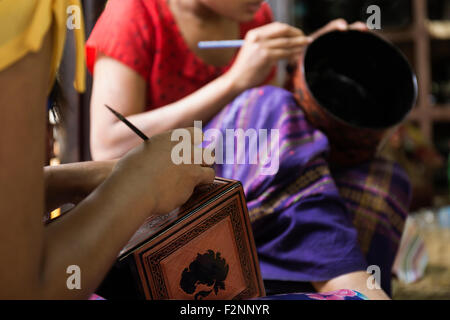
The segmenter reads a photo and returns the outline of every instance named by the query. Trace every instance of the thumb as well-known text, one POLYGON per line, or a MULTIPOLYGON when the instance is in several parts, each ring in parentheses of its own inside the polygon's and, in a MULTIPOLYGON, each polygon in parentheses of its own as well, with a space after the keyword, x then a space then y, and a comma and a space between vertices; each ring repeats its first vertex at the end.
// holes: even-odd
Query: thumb
POLYGON ((209 167, 207 167, 197 166, 197 167, 199 170, 199 177, 197 185, 208 184, 210 184, 214 182, 215 176, 215 171, 213 168, 209 167))

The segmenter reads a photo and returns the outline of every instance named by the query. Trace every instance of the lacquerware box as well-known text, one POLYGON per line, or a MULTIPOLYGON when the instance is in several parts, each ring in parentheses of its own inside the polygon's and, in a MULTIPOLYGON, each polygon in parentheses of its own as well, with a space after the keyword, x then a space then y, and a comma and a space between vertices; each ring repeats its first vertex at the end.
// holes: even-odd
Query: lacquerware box
POLYGON ((265 294, 242 185, 238 182, 217 177, 213 184, 199 187, 189 201, 180 208, 167 215, 149 218, 121 251, 116 262, 96 293, 107 299, 148 299, 152 300, 171 299, 218 299, 222 300, 247 299, 264 296, 265 294))

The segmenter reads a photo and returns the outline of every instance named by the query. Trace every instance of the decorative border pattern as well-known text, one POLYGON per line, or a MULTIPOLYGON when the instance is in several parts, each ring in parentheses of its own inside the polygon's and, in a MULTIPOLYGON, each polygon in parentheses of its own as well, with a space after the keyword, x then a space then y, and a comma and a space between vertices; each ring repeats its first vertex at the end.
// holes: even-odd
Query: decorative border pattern
POLYGON ((157 290, 154 296, 151 290, 149 281, 146 276, 141 278, 142 284, 147 286, 147 291, 153 299, 169 299, 169 297, 163 273, 160 263, 163 259, 169 256, 174 252, 218 223, 228 217, 231 219, 235 239, 235 243, 238 253, 246 288, 232 299, 243 299, 258 293, 254 278, 252 263, 252 257, 247 242, 247 236, 240 213, 239 204, 239 194, 235 194, 233 199, 229 204, 207 219, 189 230, 162 247, 153 254, 146 256, 145 255, 151 248, 144 249, 138 254, 141 264, 147 266, 150 272, 150 276, 157 290))
POLYGON ((120 260, 124 259, 135 250, 139 250, 139 247, 149 241, 153 236, 157 236, 157 234, 174 223, 174 221, 181 218, 193 210, 205 201, 212 198, 227 188, 229 188, 232 181, 222 178, 216 177, 214 182, 208 185, 203 185, 197 188, 192 196, 184 205, 165 215, 155 217, 151 217, 147 219, 121 251, 119 255, 120 260))

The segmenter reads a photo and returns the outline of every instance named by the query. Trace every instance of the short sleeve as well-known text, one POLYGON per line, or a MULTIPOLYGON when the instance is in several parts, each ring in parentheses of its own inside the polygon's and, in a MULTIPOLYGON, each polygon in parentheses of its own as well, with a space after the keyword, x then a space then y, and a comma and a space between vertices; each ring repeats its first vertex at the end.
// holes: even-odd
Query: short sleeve
POLYGON ((262 23, 265 24, 273 22, 274 19, 272 10, 271 9, 269 4, 265 2, 262 5, 261 15, 262 23))
POLYGON ((121 62, 137 72, 145 79, 148 79, 150 72, 154 50, 153 41, 154 40, 153 33, 154 28, 149 13, 142 0, 109 0, 105 9, 94 28, 86 44, 86 57, 88 70, 93 74, 96 60, 99 53, 102 53, 121 62))
MULTIPOLYGON (((75 6, 81 8, 81 3, 77 0, 4 0, 0 2, 0 72, 17 62, 29 53, 41 50, 46 35, 53 29, 52 45, 53 49, 50 70, 51 77, 48 88, 50 93, 63 54, 66 38, 67 24, 66 26, 68 8, 75 6)), ((83 92, 85 88, 85 65, 83 48, 84 44, 84 23, 82 15, 80 11, 80 27, 74 30, 76 53, 76 68, 74 85, 78 91, 83 92)))

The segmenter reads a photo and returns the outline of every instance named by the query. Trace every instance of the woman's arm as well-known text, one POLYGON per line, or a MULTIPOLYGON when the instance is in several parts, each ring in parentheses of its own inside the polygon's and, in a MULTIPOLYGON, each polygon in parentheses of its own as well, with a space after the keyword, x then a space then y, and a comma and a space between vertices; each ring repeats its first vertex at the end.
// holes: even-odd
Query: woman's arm
POLYGON ((170 142, 170 133, 159 135, 131 151, 117 163, 111 175, 72 211, 46 227, 41 223, 45 208, 44 179, 46 94, 49 81, 50 59, 52 50, 50 37, 47 37, 40 51, 36 54, 29 54, 20 61, 0 73, 0 119, 4 122, 0 127, 0 232, 1 236, 0 253, 2 260, 0 267, 0 299, 86 299, 97 287, 116 258, 117 254, 143 222, 148 215, 166 213, 184 203, 198 184, 213 182, 214 170, 196 165, 174 165, 170 157, 174 142, 170 142), (69 290, 66 284, 69 265, 78 265, 81 270, 81 289, 69 290))
POLYGON ((114 59, 104 56, 99 57, 95 65, 93 91, 91 103, 91 145, 93 158, 97 160, 111 159, 119 157, 139 142, 139 138, 111 114, 104 106, 106 104, 114 107, 145 133, 150 136, 171 129, 193 125, 194 120, 207 122, 238 95, 246 89, 259 85, 268 75, 278 60, 286 58, 290 59, 299 55, 309 40, 300 30, 281 23, 272 23, 248 32, 245 39, 245 44, 241 49, 231 69, 225 74, 188 96, 176 102, 151 111, 145 112, 147 83, 138 73, 114 59))
POLYGON ((349 26, 344 19, 337 19, 328 24, 309 37, 304 37, 302 31, 284 24, 276 22, 251 30, 247 33, 244 46, 241 48, 234 64, 228 72, 190 95, 178 101, 155 110, 145 112, 147 84, 143 78, 135 71, 116 60, 104 55, 99 55, 94 68, 94 80, 91 104, 91 147, 92 155, 95 160, 105 160, 119 157, 139 143, 139 138, 111 114, 103 105, 107 104, 114 107, 142 130, 149 136, 161 132, 179 127, 192 126, 195 120, 207 122, 238 95, 247 89, 260 85, 263 79, 267 77, 275 64, 281 59, 296 61, 305 47, 313 38, 330 31, 351 29, 362 30, 368 30, 360 21, 349 26))
POLYGON ((124 115, 131 122, 148 136, 176 128, 181 127, 193 126, 194 120, 207 121, 238 94, 238 90, 234 88, 232 81, 228 76, 223 76, 213 81, 201 89, 177 102, 145 113, 146 82, 138 73, 116 60, 102 55, 96 62, 92 97, 91 102, 91 152, 94 160, 105 160, 120 157, 129 150, 140 143, 140 138, 106 109, 104 105, 109 105, 124 115))
POLYGON ((114 159, 109 161, 93 162, 86 162, 66 164, 55 166, 48 166, 44 168, 44 174, 46 201, 46 211, 49 212, 67 203, 77 204, 84 199, 110 175, 116 162, 114 159))

